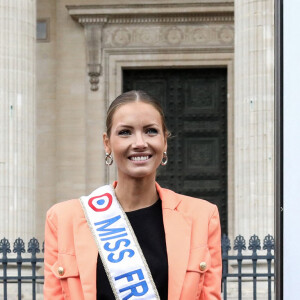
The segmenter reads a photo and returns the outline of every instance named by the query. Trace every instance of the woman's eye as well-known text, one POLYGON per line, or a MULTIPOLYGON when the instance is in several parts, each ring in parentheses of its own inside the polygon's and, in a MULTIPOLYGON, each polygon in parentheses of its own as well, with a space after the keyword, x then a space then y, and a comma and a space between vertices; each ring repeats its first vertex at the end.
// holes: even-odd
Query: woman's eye
POLYGON ((146 133, 152 135, 156 135, 158 132, 158 130, 154 128, 148 128, 146 131, 146 133))
POLYGON ((122 130, 120 131, 119 131, 118 135, 124 135, 122 136, 126 135, 124 136, 129 135, 131 134, 130 130, 122 130))

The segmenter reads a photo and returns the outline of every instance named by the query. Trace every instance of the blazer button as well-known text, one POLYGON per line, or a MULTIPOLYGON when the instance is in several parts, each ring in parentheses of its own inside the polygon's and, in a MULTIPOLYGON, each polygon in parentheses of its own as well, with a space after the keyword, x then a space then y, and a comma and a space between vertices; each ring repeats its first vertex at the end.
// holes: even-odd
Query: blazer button
POLYGON ((203 271, 205 270, 207 266, 206 262, 201 262, 200 265, 200 270, 203 271))
POLYGON ((58 274, 61 276, 63 276, 65 271, 63 267, 59 267, 58 270, 58 274))

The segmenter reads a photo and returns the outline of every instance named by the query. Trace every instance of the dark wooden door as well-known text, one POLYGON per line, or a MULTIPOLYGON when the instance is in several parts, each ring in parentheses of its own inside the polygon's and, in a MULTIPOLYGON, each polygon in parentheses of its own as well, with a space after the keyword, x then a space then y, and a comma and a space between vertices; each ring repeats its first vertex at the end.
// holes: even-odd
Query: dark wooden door
POLYGON ((171 69, 123 70, 123 92, 138 88, 144 90, 160 101, 164 109, 168 128, 173 135, 168 141, 168 155, 169 161, 166 167, 160 167, 158 171, 157 180, 162 186, 183 194, 208 200, 218 206, 221 220, 222 232, 227 234, 227 70, 223 68, 204 68, 200 69, 171 69))

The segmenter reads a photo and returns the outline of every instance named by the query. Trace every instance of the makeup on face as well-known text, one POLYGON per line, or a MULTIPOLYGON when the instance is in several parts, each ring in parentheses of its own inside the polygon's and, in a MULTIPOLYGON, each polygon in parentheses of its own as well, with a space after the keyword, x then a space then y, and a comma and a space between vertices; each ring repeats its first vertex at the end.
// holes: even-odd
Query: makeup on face
POLYGON ((151 176, 156 173, 156 169, 160 165, 164 151, 166 151, 167 145, 166 138, 163 129, 161 117, 159 113, 152 105, 141 102, 133 102, 122 105, 118 108, 114 114, 112 123, 111 134, 106 143, 106 150, 112 152, 115 161, 117 165, 119 176, 125 176, 136 177, 151 176))

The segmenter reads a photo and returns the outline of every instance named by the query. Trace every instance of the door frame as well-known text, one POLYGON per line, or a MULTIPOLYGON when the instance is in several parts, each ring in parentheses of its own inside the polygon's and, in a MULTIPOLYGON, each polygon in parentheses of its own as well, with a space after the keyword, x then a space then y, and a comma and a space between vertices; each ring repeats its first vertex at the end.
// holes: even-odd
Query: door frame
MULTIPOLYGON (((103 58, 104 63, 103 67, 104 97, 107 109, 112 100, 122 93, 123 79, 122 69, 131 69, 176 68, 219 68, 217 67, 227 68, 227 114, 228 126, 227 130, 228 134, 227 138, 228 168, 227 174, 228 180, 228 193, 227 197, 228 201, 227 205, 228 211, 228 235, 230 239, 234 238, 234 223, 235 218, 234 205, 234 67, 233 63, 234 53, 212 53, 187 51, 183 53, 179 50, 170 53, 170 51, 163 53, 160 51, 139 52, 133 49, 129 50, 119 49, 121 50, 104 49, 103 58)), ((106 168, 106 182, 111 182, 116 178, 117 172, 116 167, 112 168, 106 168)))

